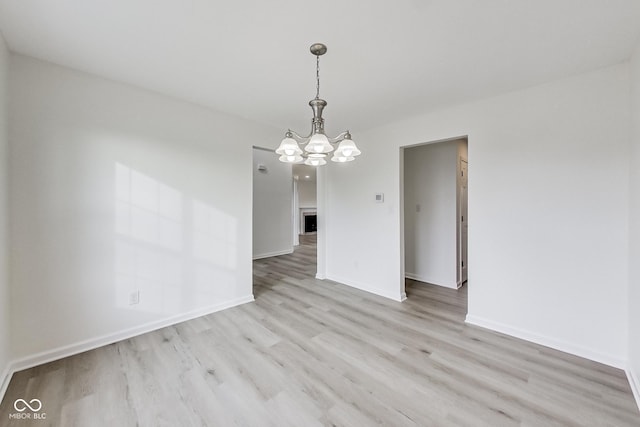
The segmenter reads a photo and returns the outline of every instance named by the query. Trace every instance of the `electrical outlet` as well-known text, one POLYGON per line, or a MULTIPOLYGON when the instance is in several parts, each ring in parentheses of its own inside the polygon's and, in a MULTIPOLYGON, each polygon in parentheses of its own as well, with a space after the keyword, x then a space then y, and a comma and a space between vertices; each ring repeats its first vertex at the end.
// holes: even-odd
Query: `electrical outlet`
POLYGON ((139 290, 138 290, 131 292, 129 295, 129 305, 135 305, 139 303, 139 300, 140 294, 139 290))

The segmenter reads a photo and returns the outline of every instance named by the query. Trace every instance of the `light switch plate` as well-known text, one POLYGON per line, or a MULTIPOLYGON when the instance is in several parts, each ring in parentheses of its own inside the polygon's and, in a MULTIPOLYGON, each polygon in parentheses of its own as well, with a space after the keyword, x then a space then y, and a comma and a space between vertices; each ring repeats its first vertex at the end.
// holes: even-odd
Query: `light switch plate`
POLYGON ((375 202, 379 203, 383 203, 384 201, 384 193, 376 193, 375 196, 375 202))

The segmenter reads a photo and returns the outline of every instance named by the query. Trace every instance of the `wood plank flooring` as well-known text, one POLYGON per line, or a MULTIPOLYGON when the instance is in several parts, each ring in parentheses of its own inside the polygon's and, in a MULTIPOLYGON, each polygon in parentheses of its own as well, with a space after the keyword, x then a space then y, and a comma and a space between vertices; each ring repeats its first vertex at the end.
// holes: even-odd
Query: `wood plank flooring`
POLYGON ((399 303, 327 281, 315 280, 315 238, 307 236, 294 254, 254 261, 254 302, 14 374, 0 409, 1 426, 450 426, 640 426, 640 415, 623 371, 503 335, 465 325, 466 289, 457 291, 411 281, 407 283, 408 301, 399 303), (9 420, 15 399, 41 399, 46 420, 9 420))

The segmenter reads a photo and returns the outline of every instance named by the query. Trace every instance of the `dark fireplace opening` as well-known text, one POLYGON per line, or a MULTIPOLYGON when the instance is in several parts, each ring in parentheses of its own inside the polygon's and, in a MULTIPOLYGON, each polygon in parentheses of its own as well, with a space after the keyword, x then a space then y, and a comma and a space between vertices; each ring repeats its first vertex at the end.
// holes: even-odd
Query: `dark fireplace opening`
POLYGON ((304 218, 304 233, 309 233, 316 232, 317 230, 317 223, 316 216, 315 214, 313 215, 305 215, 304 218))

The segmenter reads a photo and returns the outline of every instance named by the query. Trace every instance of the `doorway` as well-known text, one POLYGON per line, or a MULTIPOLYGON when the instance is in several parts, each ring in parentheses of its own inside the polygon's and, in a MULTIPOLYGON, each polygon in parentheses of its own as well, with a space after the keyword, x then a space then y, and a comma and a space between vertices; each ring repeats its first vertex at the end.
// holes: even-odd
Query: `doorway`
POLYGON ((294 182, 293 189, 293 224, 294 246, 299 245, 302 237, 307 242, 313 240, 314 242, 317 231, 317 171, 316 167, 296 163, 293 167, 293 178, 294 182))
POLYGON ((253 178, 252 211, 253 216, 252 233, 252 253, 253 259, 272 257, 291 253, 293 249, 292 227, 291 223, 292 219, 291 213, 292 209, 292 172, 291 165, 279 161, 277 156, 272 150, 253 146, 253 178))
POLYGON ((466 137, 460 137, 402 148, 402 166, 401 171, 403 203, 404 277, 413 281, 455 289, 459 289, 467 282, 468 270, 467 248, 468 234, 467 224, 468 220, 468 142, 466 137))

